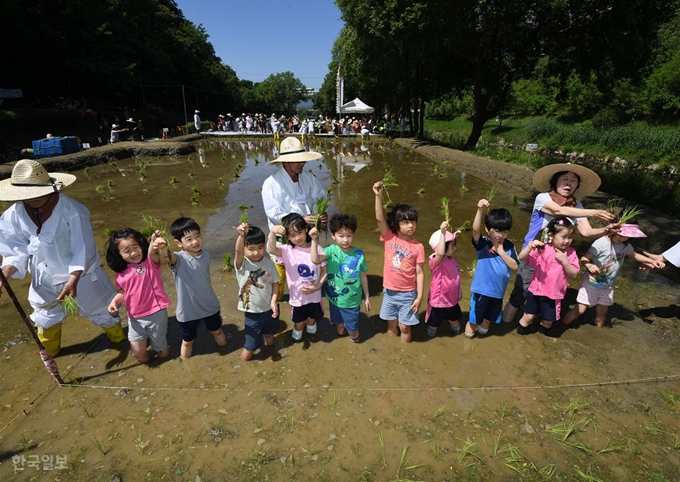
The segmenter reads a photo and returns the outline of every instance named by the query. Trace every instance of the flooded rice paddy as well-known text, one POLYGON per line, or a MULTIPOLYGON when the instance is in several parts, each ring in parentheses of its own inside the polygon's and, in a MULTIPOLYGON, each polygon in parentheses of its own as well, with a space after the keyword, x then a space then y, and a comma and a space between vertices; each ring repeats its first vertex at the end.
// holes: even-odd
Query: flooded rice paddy
MULTIPOLYGON (((221 301, 229 349, 219 354, 211 336, 201 327, 191 360, 179 362, 179 330, 170 318, 171 360, 140 366, 122 345, 113 347, 94 325, 75 317, 64 324, 63 348, 56 361, 68 386, 58 387, 43 368, 25 328, 6 294, 0 300, 0 342, 4 364, 0 377, 0 480, 152 481, 285 480, 551 480, 680 480, 680 365, 677 354, 677 287, 655 273, 638 273, 630 262, 619 278, 611 329, 596 329, 588 311, 581 326, 554 339, 537 334, 521 338, 508 325, 493 326, 489 335, 470 340, 452 335, 446 326, 431 340, 421 323, 408 346, 387 335, 385 323, 380 320, 382 249, 374 219, 372 185, 391 165, 399 185, 389 190, 392 200, 416 205, 420 214, 416 236, 424 245, 443 219, 441 197, 449 197, 453 227, 472 221, 478 200, 492 188, 487 181, 468 175, 461 190, 461 171, 388 144, 323 141, 311 147, 324 153, 323 160, 306 165, 332 193, 331 212, 355 213, 360 223, 354 242, 367 253, 373 310, 361 316, 361 344, 337 337, 327 318, 322 321, 316 343, 290 345, 290 312, 284 304, 276 343, 283 359, 242 362, 238 357, 244 341, 242 313, 237 312, 235 276, 224 269, 225 254, 233 255, 236 226, 246 207, 249 223, 267 228, 259 194, 262 183, 276 168, 264 164, 275 157, 274 143, 202 141, 199 152, 186 157, 133 159, 77 171, 78 181, 64 192, 89 206, 97 243, 103 252, 107 230, 127 226, 144 228, 143 213, 166 225, 181 215, 194 217, 203 228, 204 247, 211 255, 213 285, 221 301)), ((492 204, 509 208, 515 220, 510 237, 519 245, 527 229, 532 198, 500 186, 492 204)), ((459 238, 457 256, 462 274, 464 321, 469 309, 469 288, 474 257, 469 231, 459 238)), ((27 279, 11 283, 26 308, 27 279)), ((164 287, 174 301, 176 295, 169 270, 164 268, 164 287)), ((573 303, 579 281, 573 281, 566 300, 573 303)), ((580 238, 575 247, 582 254, 589 244, 580 238)))

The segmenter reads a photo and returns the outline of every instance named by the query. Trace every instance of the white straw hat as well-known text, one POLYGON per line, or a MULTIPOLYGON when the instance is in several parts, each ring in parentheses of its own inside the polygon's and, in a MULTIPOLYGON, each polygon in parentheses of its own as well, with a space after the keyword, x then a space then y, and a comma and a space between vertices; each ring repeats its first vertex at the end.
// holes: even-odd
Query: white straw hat
POLYGON ((568 163, 559 163, 545 166, 535 172, 532 178, 532 183, 537 190, 542 193, 550 191, 550 181, 553 175, 559 172, 572 172, 580 177, 579 188, 573 193, 581 196, 586 196, 595 192, 599 187, 601 183, 600 177, 593 171, 587 167, 576 164, 568 163))
POLYGON ((321 159, 324 156, 320 153, 311 151, 306 151, 299 139, 295 137, 287 137, 281 142, 279 150, 280 156, 266 164, 269 165, 286 162, 304 162, 321 159))
POLYGON ((34 199, 58 191, 76 181, 76 176, 70 174, 60 173, 47 173, 43 165, 36 161, 24 159, 17 162, 12 171, 11 178, 0 181, 0 201, 20 201, 34 199))

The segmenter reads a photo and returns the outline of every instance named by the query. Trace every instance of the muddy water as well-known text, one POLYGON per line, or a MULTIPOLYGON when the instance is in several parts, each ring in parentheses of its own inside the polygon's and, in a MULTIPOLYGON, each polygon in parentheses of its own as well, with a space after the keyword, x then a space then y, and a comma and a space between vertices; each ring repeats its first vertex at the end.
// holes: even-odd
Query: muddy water
MULTIPOLYGON (((415 204, 420 214, 417 236, 424 244, 442 220, 440 197, 448 196, 453 226, 473 220, 477 200, 492 188, 486 181, 468 175, 461 190, 461 172, 451 165, 441 165, 406 150, 392 150, 389 145, 321 142, 312 147, 324 152, 324 160, 306 165, 333 194, 331 211, 355 213, 360 221, 355 243, 366 251, 373 307, 361 320, 362 343, 354 345, 347 338, 337 339, 327 320, 322 321, 317 342, 308 347, 290 344, 290 318, 285 304, 277 344, 283 360, 242 362, 238 357, 244 341, 242 315, 236 312, 236 287, 233 274, 222 271, 224 254, 233 252, 235 226, 247 205, 249 223, 266 227, 258 189, 275 168, 265 164, 274 157, 272 143, 205 142, 198 153, 182 158, 129 160, 77 172, 79 180, 67 193, 89 206, 98 243, 103 248, 106 228, 143 227, 141 213, 154 215, 168 225, 181 214, 194 217, 201 225, 212 264, 213 285, 220 298, 229 343, 226 355, 219 355, 209 334, 201 328, 191 360, 179 363, 179 331, 170 320, 171 360, 140 367, 122 347, 113 348, 89 322, 75 317, 64 326, 64 348, 56 360, 69 386, 57 387, 44 370, 7 296, 0 297, 0 343, 3 347, 4 368, 0 374, 0 474, 3 480, 165 480, 390 480, 404 478, 423 480, 550 480, 676 480, 680 478, 678 411, 680 400, 677 321, 677 287, 653 273, 641 275, 629 265, 619 277, 611 329, 598 329, 587 323, 553 340, 537 334, 521 338, 508 326, 493 327, 488 336, 471 340, 452 336, 444 325, 435 339, 428 339, 421 324, 410 346, 388 336, 379 317, 382 249, 374 222, 372 186, 391 165, 400 185, 389 190, 392 201, 415 204)), ((531 201, 520 192, 499 190, 492 205, 509 207, 515 219, 511 237, 519 243, 527 228, 531 201)), ((459 242, 457 255, 463 274, 464 318, 469 308, 469 274, 475 255, 466 232, 459 242)), ((13 287, 25 301, 26 281, 13 281, 13 287)), ((174 301, 173 280, 166 269, 165 288, 174 301)), ((567 301, 573 302, 577 283, 573 283, 567 301)), ((575 247, 582 253, 589 245, 581 240, 575 247)))

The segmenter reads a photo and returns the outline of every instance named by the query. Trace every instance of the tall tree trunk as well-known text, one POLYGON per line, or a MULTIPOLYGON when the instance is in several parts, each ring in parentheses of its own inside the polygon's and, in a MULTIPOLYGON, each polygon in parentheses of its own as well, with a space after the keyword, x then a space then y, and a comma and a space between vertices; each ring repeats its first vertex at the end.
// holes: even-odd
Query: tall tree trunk
POLYGON ((472 130, 465 144, 464 149, 469 150, 475 148, 481 136, 484 125, 487 120, 483 114, 479 112, 476 112, 473 117, 473 123, 472 130))

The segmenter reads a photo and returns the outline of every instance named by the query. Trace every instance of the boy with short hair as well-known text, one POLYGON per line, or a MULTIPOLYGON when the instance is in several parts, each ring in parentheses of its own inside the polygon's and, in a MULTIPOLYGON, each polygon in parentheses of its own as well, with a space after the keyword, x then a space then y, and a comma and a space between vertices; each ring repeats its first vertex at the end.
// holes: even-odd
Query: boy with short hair
POLYGON ((251 226, 246 223, 242 223, 236 228, 238 236, 235 247, 235 256, 234 263, 239 290, 238 309, 244 312, 245 320, 245 345, 241 354, 241 360, 246 361, 250 360, 264 338, 265 350, 265 357, 270 355, 273 361, 280 359, 280 355, 276 352, 274 342, 274 334, 278 331, 279 321, 279 314, 277 302, 280 277, 273 262, 266 252, 266 239, 262 230, 255 226, 251 226))
POLYGON ((318 230, 314 227, 309 233, 311 239, 311 253, 312 261, 316 264, 327 263, 327 278, 325 288, 325 293, 329 303, 331 323, 336 326, 338 335, 342 336, 348 333, 351 341, 356 343, 360 342, 359 320, 362 292, 365 298, 365 305, 366 311, 370 311, 371 305, 369 295, 367 275, 367 265, 363 251, 353 246, 354 234, 357 228, 356 216, 343 214, 334 214, 329 221, 329 227, 332 237, 336 244, 323 248, 323 254, 318 253, 318 230))
POLYGON ((213 335, 218 346, 223 347, 227 345, 226 334, 221 330, 222 322, 220 311, 220 303, 211 285, 210 272, 210 253, 202 251, 203 242, 199 225, 192 218, 182 217, 173 222, 170 228, 170 232, 181 251, 174 253, 168 251, 167 260, 170 266, 175 282, 177 294, 177 301, 176 318, 178 322, 182 341, 180 352, 180 359, 185 360, 191 356, 194 342, 197 334, 198 325, 204 320, 207 329, 213 335))
POLYGON ((489 201, 482 199, 478 203, 477 209, 472 228, 472 243, 477 253, 478 260, 471 286, 471 295, 469 321, 465 329, 465 337, 472 338, 476 333, 483 335, 487 334, 491 322, 500 323, 503 299, 511 272, 518 269, 518 257, 513 243, 507 237, 512 225, 512 216, 506 208, 491 209, 484 217, 484 213, 489 207, 489 201), (488 236, 481 236, 482 216, 488 236))

